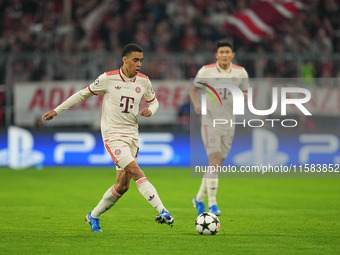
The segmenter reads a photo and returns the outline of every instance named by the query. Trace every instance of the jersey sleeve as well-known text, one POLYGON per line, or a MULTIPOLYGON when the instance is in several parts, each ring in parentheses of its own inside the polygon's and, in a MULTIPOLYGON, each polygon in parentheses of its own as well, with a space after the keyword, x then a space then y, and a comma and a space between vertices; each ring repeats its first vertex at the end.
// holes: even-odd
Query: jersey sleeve
POLYGON ((205 87, 200 83, 207 83, 207 81, 205 73, 205 69, 203 66, 197 73, 195 78, 194 81, 194 86, 199 87, 205 87))
POLYGON ((70 108, 76 104, 94 95, 88 90, 90 89, 87 88, 83 88, 85 89, 80 90, 71 96, 66 100, 54 109, 57 113, 58 115, 65 110, 69 109, 70 108))
POLYGON ((102 93, 106 92, 107 88, 107 75, 104 73, 98 77, 95 81, 88 86, 88 88, 92 94, 97 95, 100 93, 102 93))
POLYGON ((151 82, 148 78, 146 81, 146 90, 143 96, 146 101, 147 102, 149 103, 155 100, 156 96, 155 98, 155 93, 152 86, 151 82))
POLYGON ((247 72, 244 68, 243 70, 241 80, 240 89, 245 92, 246 91, 248 91, 249 85, 248 73, 247 72))

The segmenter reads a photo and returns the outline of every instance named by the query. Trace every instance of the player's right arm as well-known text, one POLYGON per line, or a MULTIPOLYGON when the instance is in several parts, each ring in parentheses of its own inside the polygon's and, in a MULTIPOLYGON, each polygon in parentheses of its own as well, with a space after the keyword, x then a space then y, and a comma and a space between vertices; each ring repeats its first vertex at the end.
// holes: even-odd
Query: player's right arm
POLYGON ((106 85, 107 81, 106 78, 106 74, 103 74, 97 78, 94 82, 87 87, 77 92, 71 96, 66 100, 54 109, 46 113, 42 116, 42 121, 48 120, 52 120, 54 118, 53 117, 70 108, 76 104, 94 95, 96 95, 101 92, 105 92, 106 90, 106 85))
POLYGON ((197 87, 194 85, 193 85, 190 90, 189 94, 190 98, 195 110, 196 114, 200 115, 201 113, 201 104, 199 102, 199 93, 197 87))
POLYGON ((200 115, 201 113, 201 105, 199 99, 199 89, 196 87, 199 85, 195 83, 200 80, 203 76, 204 68, 203 66, 198 72, 195 78, 194 83, 191 88, 189 93, 190 99, 194 107, 196 114, 200 115))

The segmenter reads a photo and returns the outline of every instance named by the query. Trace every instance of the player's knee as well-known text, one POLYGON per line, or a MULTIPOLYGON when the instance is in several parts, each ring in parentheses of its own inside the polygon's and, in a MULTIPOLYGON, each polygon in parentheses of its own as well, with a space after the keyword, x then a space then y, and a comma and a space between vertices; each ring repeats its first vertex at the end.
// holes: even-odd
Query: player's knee
POLYGON ((222 160, 218 160, 214 161, 210 161, 209 164, 211 166, 216 166, 214 167, 221 166, 222 166, 223 162, 222 160))
POLYGON ((122 192, 121 190, 122 194, 123 194, 128 191, 129 187, 129 185, 123 185, 121 188, 122 192))
POLYGON ((140 178, 144 176, 143 171, 137 166, 129 166, 131 167, 127 167, 126 166, 125 171, 133 177, 133 179, 140 178))
POLYGON ((116 191, 121 195, 123 195, 127 190, 128 192, 129 186, 129 184, 122 184, 116 183, 115 186, 116 191))
POLYGON ((209 164, 213 166, 222 165, 222 164, 224 160, 220 152, 215 152, 217 153, 213 153, 209 155, 209 164))
POLYGON ((220 166, 222 165, 224 160, 223 159, 222 157, 217 156, 210 159, 210 165, 215 166, 220 166))

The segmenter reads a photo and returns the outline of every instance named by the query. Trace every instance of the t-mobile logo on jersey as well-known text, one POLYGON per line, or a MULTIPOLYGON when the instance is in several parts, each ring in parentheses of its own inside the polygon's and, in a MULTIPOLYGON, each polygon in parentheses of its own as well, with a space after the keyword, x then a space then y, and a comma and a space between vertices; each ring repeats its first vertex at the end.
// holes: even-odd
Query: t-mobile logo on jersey
POLYGON ((123 103, 120 103, 120 107, 124 107, 124 111, 121 112, 123 113, 129 113, 129 111, 128 110, 133 108, 134 98, 132 97, 121 96, 121 100, 119 100, 123 103), (131 103, 130 105, 130 101, 131 99, 131 103), (124 101, 125 98, 125 103, 124 101))

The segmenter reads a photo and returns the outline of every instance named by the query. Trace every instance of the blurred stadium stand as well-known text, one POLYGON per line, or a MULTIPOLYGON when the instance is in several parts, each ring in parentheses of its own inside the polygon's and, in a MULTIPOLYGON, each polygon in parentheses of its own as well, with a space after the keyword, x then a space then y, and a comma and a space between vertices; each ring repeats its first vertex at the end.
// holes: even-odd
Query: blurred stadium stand
POLYGON ((18 82, 74 80, 92 80, 105 71, 119 68, 121 64, 121 47, 132 41, 141 45, 146 53, 142 71, 153 80, 185 80, 194 77, 199 68, 204 64, 215 61, 213 54, 215 40, 222 38, 228 38, 234 41, 237 55, 235 63, 244 66, 251 77, 298 77, 311 79, 331 77, 340 78, 340 0, 322 0, 299 1, 300 5, 296 5, 297 1, 275 1, 237 0, 229 1, 207 0, 177 0, 173 1, 159 0, 138 1, 92 0, 83 1, 77 0, 9 0, 0 1, 0 51, 0 125, 7 126, 13 123, 13 85, 18 82), (281 19, 268 22, 267 33, 253 27, 259 23, 247 14, 257 11, 257 6, 264 3, 275 7, 286 8, 290 15, 276 14, 281 19), (256 34, 258 39, 250 40, 246 33, 226 18, 235 18, 252 28, 251 33, 256 34))

